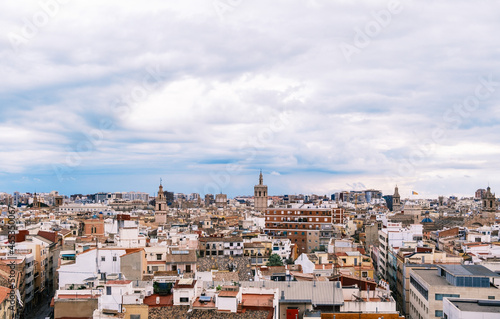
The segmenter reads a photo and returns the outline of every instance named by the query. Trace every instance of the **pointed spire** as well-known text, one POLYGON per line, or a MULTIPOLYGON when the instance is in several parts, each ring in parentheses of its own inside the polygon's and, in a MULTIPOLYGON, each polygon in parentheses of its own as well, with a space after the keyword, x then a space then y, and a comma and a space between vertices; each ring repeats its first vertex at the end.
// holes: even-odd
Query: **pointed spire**
POLYGON ((259 181, 259 185, 263 185, 263 179, 262 170, 260 170, 259 181))
POLYGON ((163 195, 163 190, 162 182, 162 178, 160 178, 160 183, 159 188, 158 195, 161 196, 163 195), (159 195, 161 193, 162 195, 159 195))

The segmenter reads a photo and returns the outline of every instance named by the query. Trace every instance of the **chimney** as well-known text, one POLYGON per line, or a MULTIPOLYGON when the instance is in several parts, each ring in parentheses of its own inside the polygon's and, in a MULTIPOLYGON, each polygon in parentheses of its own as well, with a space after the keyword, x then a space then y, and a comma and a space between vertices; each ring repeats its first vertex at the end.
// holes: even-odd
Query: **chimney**
POLYGON ((281 294, 281 300, 284 300, 285 298, 285 293, 282 289, 281 294))

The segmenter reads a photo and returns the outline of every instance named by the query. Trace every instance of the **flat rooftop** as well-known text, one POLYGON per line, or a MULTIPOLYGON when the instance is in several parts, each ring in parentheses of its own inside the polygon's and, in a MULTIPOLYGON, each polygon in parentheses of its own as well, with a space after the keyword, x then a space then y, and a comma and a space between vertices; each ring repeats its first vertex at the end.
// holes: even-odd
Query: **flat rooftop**
POLYGON ((453 286, 447 282, 445 278, 445 277, 438 276, 437 271, 435 268, 433 269, 414 269, 413 272, 419 276, 430 286, 453 286))
POLYGON ((438 267, 443 269, 451 274, 455 276, 462 276, 483 277, 500 277, 499 275, 485 267, 481 265, 474 265, 446 264, 438 265, 438 267))
POLYGON ((486 300, 464 299, 454 299, 450 298, 450 302, 459 309, 464 312, 475 312, 492 313, 496 313, 500 314, 500 300, 486 300))

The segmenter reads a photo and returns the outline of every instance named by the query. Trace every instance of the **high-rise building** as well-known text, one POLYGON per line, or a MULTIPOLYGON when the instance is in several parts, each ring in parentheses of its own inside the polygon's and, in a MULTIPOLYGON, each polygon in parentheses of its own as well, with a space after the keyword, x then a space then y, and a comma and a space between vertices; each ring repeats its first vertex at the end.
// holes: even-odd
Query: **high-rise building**
POLYGON ((268 197, 268 186, 263 184, 263 178, 262 171, 260 171, 259 180, 259 184, 254 186, 254 207, 256 211, 259 211, 264 212, 267 207, 268 197))

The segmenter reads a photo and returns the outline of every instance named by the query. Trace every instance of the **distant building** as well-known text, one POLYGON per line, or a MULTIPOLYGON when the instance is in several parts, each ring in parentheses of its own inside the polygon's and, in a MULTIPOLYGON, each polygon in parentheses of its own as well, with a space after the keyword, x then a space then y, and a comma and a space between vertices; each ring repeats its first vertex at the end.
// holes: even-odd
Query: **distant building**
POLYGON ((486 190, 484 189, 480 189, 476 190, 475 194, 475 198, 476 200, 480 200, 482 199, 486 192, 486 190))
POLYGON ((215 204, 215 200, 213 194, 205 194, 205 206, 209 206, 213 204, 214 202, 215 204))
POLYGON ((254 207, 256 211, 259 211, 264 212, 267 207, 268 197, 268 186, 263 184, 263 179, 262 170, 260 173, 259 180, 259 184, 254 186, 254 207))
POLYGON ((222 194, 217 194, 215 197, 215 203, 217 207, 226 207, 227 205, 227 196, 228 195, 220 193, 222 194))
POLYGON ((383 198, 385 200, 387 207, 390 211, 393 211, 393 205, 392 207, 393 201, 393 196, 391 195, 384 195, 383 198))

